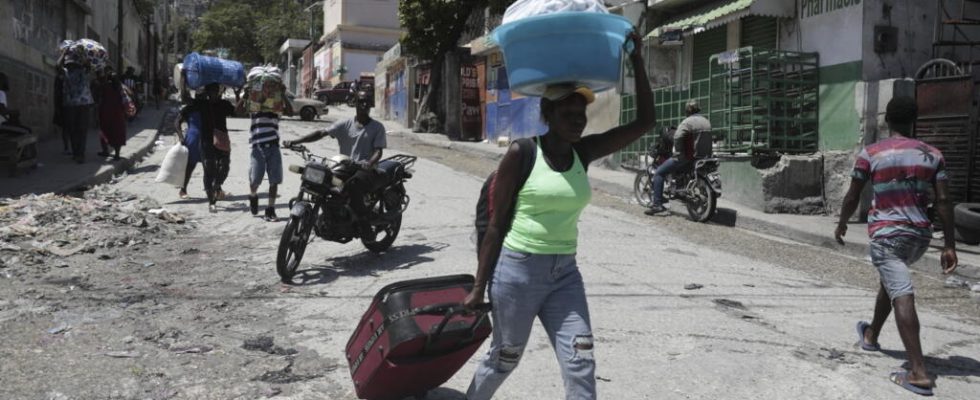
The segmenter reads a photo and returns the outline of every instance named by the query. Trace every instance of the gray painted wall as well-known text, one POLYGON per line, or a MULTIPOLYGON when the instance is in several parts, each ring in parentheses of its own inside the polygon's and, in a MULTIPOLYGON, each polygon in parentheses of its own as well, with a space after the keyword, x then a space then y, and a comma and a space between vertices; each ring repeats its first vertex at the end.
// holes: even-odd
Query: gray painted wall
MULTIPOLYGON (((891 78, 913 77, 917 69, 932 58, 932 49, 937 13, 936 3, 932 1, 880 0, 864 0, 864 13, 863 76, 866 81, 874 81, 891 78), (894 27, 898 29, 897 51, 889 53, 876 53, 874 47, 876 26, 885 26, 894 27)), ((959 9, 958 3, 955 9, 959 9)))

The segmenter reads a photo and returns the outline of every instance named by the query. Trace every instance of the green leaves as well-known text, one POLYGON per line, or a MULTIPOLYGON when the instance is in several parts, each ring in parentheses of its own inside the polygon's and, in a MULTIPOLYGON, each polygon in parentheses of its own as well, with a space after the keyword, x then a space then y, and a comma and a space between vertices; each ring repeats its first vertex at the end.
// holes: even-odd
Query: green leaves
POLYGON ((402 27, 407 31, 400 42, 406 51, 423 59, 432 60, 438 58, 456 46, 462 34, 467 28, 466 23, 472 13, 483 13, 486 8, 490 8, 491 13, 498 14, 502 13, 515 0, 399 0, 399 16, 402 27))
POLYGON ((318 35, 322 30, 322 12, 313 9, 314 16, 312 20, 310 14, 304 11, 304 3, 293 1, 233 0, 220 0, 215 4, 201 17, 199 29, 193 33, 193 48, 199 51, 207 49, 226 48, 230 50, 229 58, 248 63, 273 62, 278 59, 279 46, 288 38, 298 38, 309 39, 311 21, 315 25, 313 34, 318 35))

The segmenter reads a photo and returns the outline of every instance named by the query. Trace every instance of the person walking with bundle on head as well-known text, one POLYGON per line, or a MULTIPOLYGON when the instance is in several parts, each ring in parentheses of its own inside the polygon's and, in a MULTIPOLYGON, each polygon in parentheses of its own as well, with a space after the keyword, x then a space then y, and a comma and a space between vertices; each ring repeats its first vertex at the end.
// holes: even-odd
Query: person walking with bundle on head
MULTIPOLYGON (((265 209, 263 218, 267 221, 273 222, 278 220, 275 210, 275 202, 278 186, 283 180, 282 158, 279 146, 280 142, 279 127, 280 115, 272 111, 260 111, 251 114, 250 138, 249 143, 251 147, 249 173, 249 181, 250 187, 249 204, 252 215, 257 215, 259 207, 258 189, 265 175, 268 177, 269 186, 268 195, 268 203, 265 209)), ((284 102, 285 114, 292 114, 292 110, 288 102, 284 102)), ((244 102, 244 98, 239 103, 240 108, 244 102)))
POLYGON ((632 33, 627 39, 634 47, 628 58, 635 74, 637 119, 601 134, 582 136, 587 123, 586 108, 595 98, 589 87, 572 84, 556 84, 546 87, 541 102, 541 114, 549 130, 537 139, 534 163, 526 180, 521 186, 522 150, 519 144, 512 144, 499 164, 491 199, 493 212, 480 247, 475 285, 463 304, 474 310, 484 301, 488 285, 492 308, 491 315, 494 328, 487 357, 479 364, 466 394, 467 400, 489 400, 518 365, 523 354, 535 319, 539 319, 547 333, 558 359, 567 399, 596 399, 594 344, 592 327, 584 285, 576 260, 579 216, 592 197, 585 167, 591 162, 618 151, 638 139, 655 124, 654 102, 641 53, 642 43, 639 35, 632 33))
POLYGON ((94 104, 89 75, 79 56, 70 52, 62 56, 60 66, 63 79, 62 99, 64 128, 68 133, 70 139, 73 158, 77 163, 81 164, 85 162, 85 155, 89 122, 90 107, 94 104))
POLYGON ((230 166, 230 148, 227 142, 227 117, 234 115, 235 107, 229 102, 220 98, 220 85, 216 83, 205 85, 203 94, 198 94, 191 103, 182 109, 178 123, 178 129, 182 122, 189 121, 195 112, 200 116, 199 147, 204 166, 204 186, 209 205, 209 212, 217 212, 216 202, 226 196, 221 187, 228 175, 230 166))
POLYGON ((933 395, 933 383, 926 370, 919 334, 920 326, 915 305, 914 291, 909 266, 921 258, 929 246, 932 236, 932 223, 926 210, 930 202, 930 191, 935 193, 934 203, 944 229, 944 247, 941 253, 942 274, 951 274, 957 267, 958 261, 956 252, 953 214, 948 193, 948 177, 943 156, 939 150, 920 141, 909 138, 918 113, 915 101, 909 97, 895 97, 887 104, 885 118, 890 133, 889 137, 866 147, 859 155, 855 164, 849 189, 844 199, 835 238, 842 246, 848 229, 847 222, 858 206, 862 190, 867 183, 871 182, 874 196, 868 219, 871 261, 881 276, 872 322, 859 321, 856 327, 860 345, 864 351, 880 351, 879 336, 890 313, 894 308, 897 327, 908 358, 909 370, 891 373, 890 380, 908 390, 921 395, 933 395))

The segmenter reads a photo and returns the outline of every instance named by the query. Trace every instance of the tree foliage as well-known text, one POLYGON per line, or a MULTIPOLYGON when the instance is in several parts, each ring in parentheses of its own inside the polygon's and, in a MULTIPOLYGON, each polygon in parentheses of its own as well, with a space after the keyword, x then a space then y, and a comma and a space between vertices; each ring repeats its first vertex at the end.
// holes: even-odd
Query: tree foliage
POLYGON ((489 7, 491 13, 501 14, 514 0, 399 0, 399 16, 401 25, 406 31, 401 42, 407 52, 423 59, 430 60, 438 59, 447 52, 455 48, 462 35, 468 28, 466 24, 471 14, 477 12, 482 12, 489 7))
POLYGON ((222 48, 228 49, 230 58, 247 63, 275 62, 278 58, 278 52, 281 45, 287 38, 303 38, 310 39, 310 23, 314 23, 314 35, 318 36, 322 29, 322 14, 314 7, 312 21, 309 13, 304 11, 310 1, 287 0, 283 1, 253 0, 218 0, 200 19, 199 27, 193 34, 193 48, 197 51, 222 48))
POLYGON ((399 17, 402 28, 406 31, 401 40, 404 52, 431 62, 430 77, 430 84, 422 102, 417 118, 421 119, 431 109, 440 121, 445 121, 444 109, 437 106, 441 96, 442 62, 447 53, 456 49, 463 34, 470 29, 480 29, 484 26, 472 27, 466 25, 474 13, 481 13, 488 9, 491 14, 499 15, 516 0, 399 0, 399 17))

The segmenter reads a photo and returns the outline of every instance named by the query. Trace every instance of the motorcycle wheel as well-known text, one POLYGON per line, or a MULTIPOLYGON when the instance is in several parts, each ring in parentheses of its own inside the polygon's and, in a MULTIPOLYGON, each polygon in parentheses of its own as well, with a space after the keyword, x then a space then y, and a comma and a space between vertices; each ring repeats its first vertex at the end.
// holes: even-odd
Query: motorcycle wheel
POLYGON ((369 250, 376 253, 384 252, 391 246, 399 233, 402 220, 402 200, 404 197, 404 188, 400 187, 387 191, 375 209, 376 215, 383 215, 388 212, 397 213, 389 219, 388 225, 381 225, 373 227, 375 234, 374 240, 370 240, 365 238, 361 238, 362 244, 369 250))
POLYGON ((696 222, 706 222, 713 216, 716 210, 717 203, 717 199, 713 191, 711 190, 709 182, 704 178, 698 178, 690 194, 691 200, 685 202, 690 218, 696 222))
POLYGON ((651 205, 652 183, 648 171, 639 171, 634 181, 634 195, 636 200, 639 205, 645 208, 649 208, 651 205))
POLYGON ((312 228, 307 218, 301 217, 291 216, 283 231, 278 250, 276 262, 276 269, 283 283, 292 283, 292 280, 304 254, 312 228))

